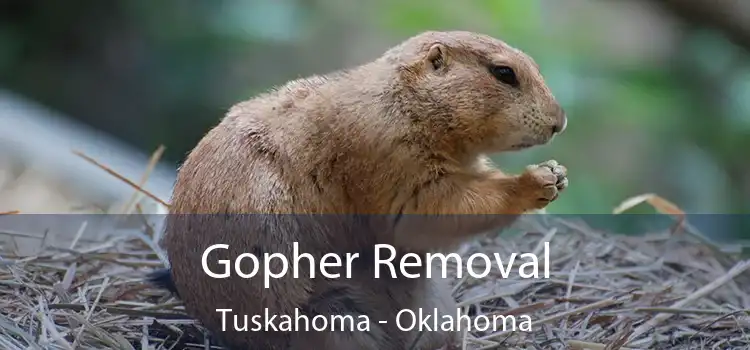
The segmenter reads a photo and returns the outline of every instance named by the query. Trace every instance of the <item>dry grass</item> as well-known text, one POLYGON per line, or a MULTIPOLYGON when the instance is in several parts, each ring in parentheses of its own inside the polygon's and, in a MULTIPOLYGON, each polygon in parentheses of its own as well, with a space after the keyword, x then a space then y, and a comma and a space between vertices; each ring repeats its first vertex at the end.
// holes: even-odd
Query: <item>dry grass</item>
MULTIPOLYGON (((531 280, 512 275, 508 278, 463 279, 457 282, 454 290, 457 300, 475 314, 532 314, 534 333, 504 332, 466 334, 466 348, 492 349, 501 344, 515 348, 562 349, 600 349, 655 348, 664 349, 733 348, 750 346, 750 327, 747 316, 750 300, 745 292, 750 287, 747 276, 740 276, 750 265, 744 261, 728 267, 726 257, 719 258, 702 243, 691 243, 667 233, 638 237, 609 236, 574 222, 556 220, 518 237, 488 239, 466 246, 461 254, 484 253, 540 252, 540 242, 551 241, 550 264, 551 278, 531 280), (630 339, 628 347, 620 347, 630 339)), ((162 262, 152 248, 152 234, 137 236, 123 235, 100 244, 74 245, 69 249, 50 248, 42 255, 21 258, 5 251, 0 278, 0 300, 2 311, 0 322, 0 347, 6 349, 160 349, 205 348, 203 332, 184 315, 178 301, 142 282, 145 274, 160 266, 162 262)))
MULTIPOLYGON (((543 242, 551 242, 550 263, 551 278, 530 280, 514 274, 507 278, 491 277, 479 280, 464 278, 455 282, 454 295, 461 305, 472 314, 532 315, 534 332, 495 331, 490 333, 474 332, 465 334, 463 348, 471 349, 721 349, 750 347, 750 325, 748 320, 750 280, 746 272, 750 263, 732 258, 691 235, 664 231, 637 237, 612 235, 592 229, 579 222, 533 215, 535 219, 524 223, 525 233, 514 237, 489 238, 469 244, 459 252, 465 256, 477 252, 508 254, 522 252, 541 252, 543 242)), ((16 256, 11 246, 3 247, 0 273, 0 349, 22 349, 204 349, 209 347, 203 330, 185 315, 179 301, 143 282, 145 275, 163 265, 154 247, 155 236, 151 229, 140 234, 110 232, 112 239, 84 244, 77 236, 67 247, 47 247, 37 256, 16 256)))

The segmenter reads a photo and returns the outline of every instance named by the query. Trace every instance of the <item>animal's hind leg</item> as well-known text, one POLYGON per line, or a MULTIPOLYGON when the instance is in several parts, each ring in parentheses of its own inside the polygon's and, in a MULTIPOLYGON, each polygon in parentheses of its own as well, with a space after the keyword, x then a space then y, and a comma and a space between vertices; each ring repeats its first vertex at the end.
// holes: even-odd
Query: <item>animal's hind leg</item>
POLYGON ((310 301, 304 311, 308 318, 310 326, 309 330, 297 329, 291 336, 290 346, 289 350, 305 350, 309 349, 324 350, 405 350, 402 339, 393 336, 398 330, 391 320, 384 325, 377 321, 384 319, 391 305, 378 295, 377 287, 371 286, 371 282, 362 279, 358 280, 337 280, 321 281, 316 287, 316 293, 310 301), (313 317, 318 315, 327 319, 327 328, 323 331, 318 331, 312 328, 313 317))
POLYGON ((313 315, 322 315, 328 319, 328 327, 324 332, 311 329, 307 332, 293 332, 290 350, 320 349, 325 350, 410 350, 412 343, 416 343, 413 349, 420 350, 437 350, 456 343, 458 339, 458 333, 454 331, 445 331, 438 329, 424 332, 420 335, 418 330, 403 330, 398 327, 396 320, 398 312, 404 309, 410 309, 417 315, 422 308, 423 313, 456 316, 456 304, 450 292, 450 287, 446 280, 437 277, 433 279, 415 279, 377 280, 365 278, 348 280, 338 280, 322 282, 316 286, 317 291, 305 311, 311 323, 313 315), (350 317, 341 330, 341 322, 331 326, 331 320, 334 315, 342 320, 344 316, 350 317), (364 330, 357 327, 364 318, 369 322, 364 330))

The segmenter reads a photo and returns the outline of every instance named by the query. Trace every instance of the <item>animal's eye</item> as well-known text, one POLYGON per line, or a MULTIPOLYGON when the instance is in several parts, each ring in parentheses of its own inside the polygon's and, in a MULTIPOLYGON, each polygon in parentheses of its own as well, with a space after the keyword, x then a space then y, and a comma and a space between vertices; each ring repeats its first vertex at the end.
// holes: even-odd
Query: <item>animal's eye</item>
POLYGON ((519 82, 515 73, 513 69, 509 67, 505 66, 491 66, 490 71, 496 79, 504 83, 514 87, 518 87, 519 82))

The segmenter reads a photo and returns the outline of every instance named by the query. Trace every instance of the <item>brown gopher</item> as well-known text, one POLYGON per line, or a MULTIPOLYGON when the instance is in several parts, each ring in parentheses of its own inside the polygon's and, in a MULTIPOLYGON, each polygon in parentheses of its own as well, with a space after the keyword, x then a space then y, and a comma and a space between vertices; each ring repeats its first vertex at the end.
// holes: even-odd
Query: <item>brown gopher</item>
MULTIPOLYGON (((235 105, 217 126, 207 133, 181 166, 174 190, 163 243, 172 268, 155 275, 153 279, 172 289, 183 301, 187 311, 234 349, 408 349, 419 332, 402 332, 395 328, 394 314, 401 309, 423 307, 454 315, 454 303, 442 279, 373 279, 371 274, 355 272, 351 279, 309 278, 309 269, 303 266, 297 279, 288 273, 265 288, 262 277, 213 279, 203 272, 201 256, 209 246, 219 243, 230 245, 228 249, 215 250, 208 264, 213 271, 220 271, 217 259, 233 260, 242 253, 292 255, 293 241, 318 260, 326 253, 371 252, 374 244, 392 244, 400 253, 445 250, 477 234, 506 226, 519 214, 549 205, 567 185, 566 169, 553 160, 529 167, 520 175, 508 175, 491 166, 486 154, 519 150, 547 143, 566 128, 567 118, 530 57, 498 39, 471 32, 425 32, 400 43, 372 62, 344 71, 292 81, 279 88, 235 105), (230 308, 235 315, 295 315, 295 309, 311 314, 369 315, 372 319, 369 331, 335 332, 238 331, 216 311, 230 308), (444 214, 443 219, 415 219, 415 214, 444 214), (294 214, 338 214, 324 219, 294 214), (383 220, 373 219, 377 214, 392 214, 383 220), (367 217, 343 218, 351 214, 372 215, 367 217), (212 214, 184 216, 179 214, 212 214)), ((435 349, 455 339, 452 332, 426 332, 415 349, 435 349)), ((358 269, 372 271, 363 257, 358 269)), ((282 267, 276 260, 268 266, 276 272, 282 267)))

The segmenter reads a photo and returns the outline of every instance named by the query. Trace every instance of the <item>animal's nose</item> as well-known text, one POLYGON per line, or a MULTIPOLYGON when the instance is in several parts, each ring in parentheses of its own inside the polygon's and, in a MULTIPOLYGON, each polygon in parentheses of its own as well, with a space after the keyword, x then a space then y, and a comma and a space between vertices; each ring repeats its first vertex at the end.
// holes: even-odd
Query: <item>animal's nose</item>
POLYGON ((560 109, 558 113, 557 114, 557 121, 553 126, 552 128, 553 134, 559 134, 565 131, 565 130, 567 126, 567 118, 566 114, 564 110, 560 109))

